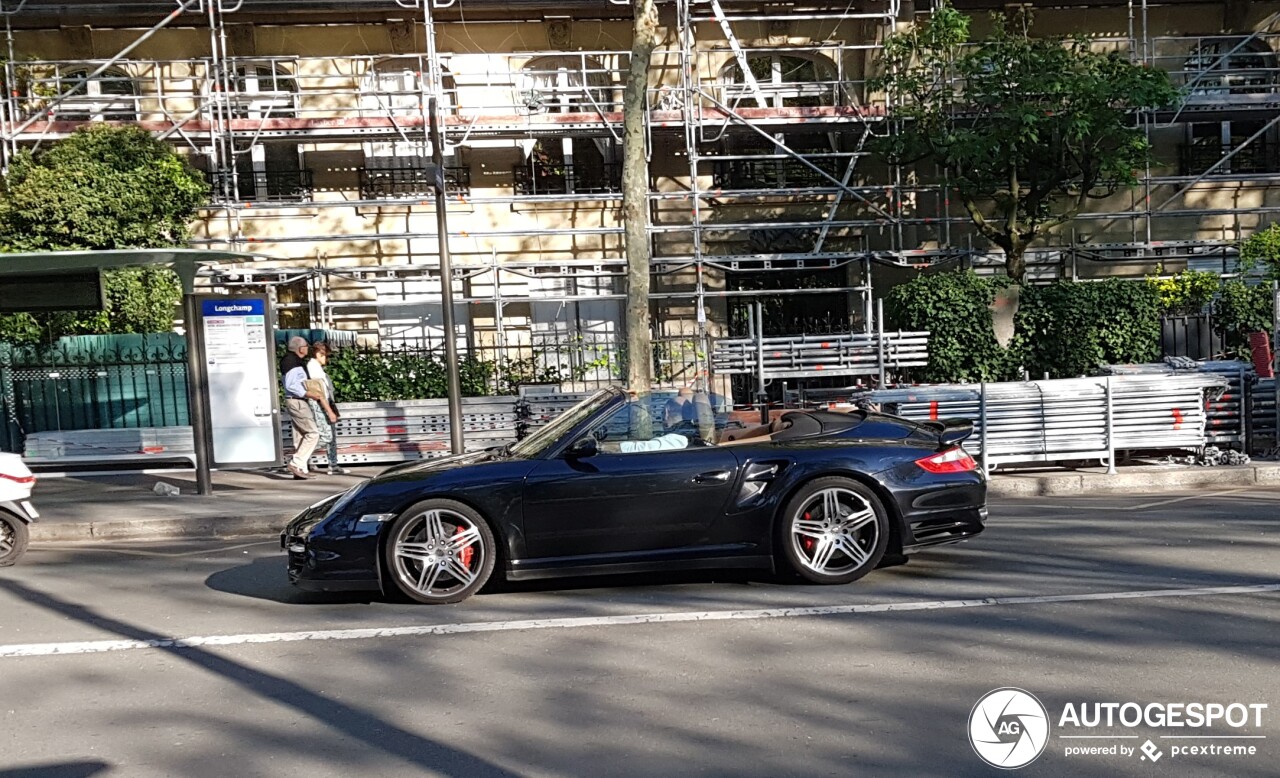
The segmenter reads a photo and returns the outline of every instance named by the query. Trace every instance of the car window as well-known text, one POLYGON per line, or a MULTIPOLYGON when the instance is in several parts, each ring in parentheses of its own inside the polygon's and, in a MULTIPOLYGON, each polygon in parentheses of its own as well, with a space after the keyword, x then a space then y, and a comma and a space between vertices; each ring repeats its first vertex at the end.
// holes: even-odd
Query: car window
POLYGON ((705 397, 698 397, 688 392, 666 391, 634 396, 606 418, 593 430, 602 452, 621 454, 674 450, 715 445, 717 419, 705 397))
POLYGON ((512 445, 509 450, 512 455, 518 457, 535 457, 556 443, 564 434, 596 412, 614 398, 614 394, 606 390, 602 390, 573 406, 557 417, 549 424, 536 431, 524 439, 512 445))

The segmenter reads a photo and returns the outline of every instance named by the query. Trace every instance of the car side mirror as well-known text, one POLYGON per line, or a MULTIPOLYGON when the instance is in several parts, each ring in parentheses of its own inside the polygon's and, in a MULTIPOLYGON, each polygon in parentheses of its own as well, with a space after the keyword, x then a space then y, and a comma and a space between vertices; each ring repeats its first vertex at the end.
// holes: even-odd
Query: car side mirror
POLYGON ((576 441, 566 452, 568 457, 576 459, 589 457, 597 455, 599 452, 597 440, 593 436, 589 436, 576 441))

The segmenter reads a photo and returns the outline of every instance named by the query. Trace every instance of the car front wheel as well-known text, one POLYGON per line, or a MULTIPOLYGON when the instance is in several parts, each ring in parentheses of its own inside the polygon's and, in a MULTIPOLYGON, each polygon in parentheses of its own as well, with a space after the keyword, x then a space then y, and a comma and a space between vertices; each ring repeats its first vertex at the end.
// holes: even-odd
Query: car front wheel
POLYGON ((5 511, 0 510, 0 567, 13 566, 26 550, 29 540, 29 532, 26 523, 5 511))
POLYGON ((780 527, 780 547, 788 566, 803 579, 818 584, 842 584, 855 581, 877 567, 886 550, 889 537, 887 512, 873 491, 856 480, 840 477, 825 477, 806 484, 787 504, 780 527))
POLYGON ((470 507, 452 500, 434 499, 418 503, 405 512, 393 526, 384 551, 387 568, 397 589, 410 599, 422 603, 447 604, 464 600, 484 586, 495 566, 496 546, 493 534, 486 521, 470 507))

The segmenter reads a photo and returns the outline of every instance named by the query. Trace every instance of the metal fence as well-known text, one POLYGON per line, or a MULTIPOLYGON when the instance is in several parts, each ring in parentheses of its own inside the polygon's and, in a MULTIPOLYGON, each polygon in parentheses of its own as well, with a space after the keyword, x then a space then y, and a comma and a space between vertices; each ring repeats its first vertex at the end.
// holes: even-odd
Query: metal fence
MULTIPOLYGON (((560 384, 570 391, 600 388, 625 381, 627 370, 626 347, 620 335, 613 333, 581 333, 565 331, 530 332, 520 331, 512 333, 480 332, 473 339, 458 343, 459 358, 480 365, 488 376, 488 393, 499 395, 514 394, 521 384, 560 384)), ((655 381, 660 385, 685 385, 694 382, 707 367, 707 356, 695 335, 657 336, 651 341, 655 381)), ((384 339, 379 346, 359 348, 363 353, 427 358, 442 363, 445 357, 444 337, 384 339)))
POLYGON ((1215 327, 1210 314, 1190 314, 1188 315, 1168 315, 1160 317, 1162 356, 1183 357, 1194 359, 1211 359, 1225 351, 1223 332, 1215 327))
MULTIPOLYGON (((84 430, 110 430, 179 427, 190 424, 187 389, 186 340, 173 332, 160 334, 83 336, 64 338, 52 345, 28 346, 0 343, 0 451, 22 452, 25 438, 32 434, 84 430)), ((313 341, 323 339, 338 343, 354 343, 354 336, 317 330, 281 330, 276 333, 279 344, 297 333, 313 341)))
POLYGON ((90 336, 64 339, 52 347, 20 347, 0 343, 0 420, 0 450, 20 451, 24 434, 54 430, 85 430, 172 426, 189 424, 188 411, 185 340, 175 334, 124 336, 90 336))

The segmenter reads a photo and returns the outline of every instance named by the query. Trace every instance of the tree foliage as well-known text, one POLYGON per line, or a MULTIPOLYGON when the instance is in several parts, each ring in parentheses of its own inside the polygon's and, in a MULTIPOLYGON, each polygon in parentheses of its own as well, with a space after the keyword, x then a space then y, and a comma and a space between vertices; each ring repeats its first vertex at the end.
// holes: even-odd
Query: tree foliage
POLYGON ((1264 229, 1255 232, 1247 239, 1241 242, 1239 248, 1239 265, 1242 272, 1260 271, 1266 280, 1280 280, 1280 222, 1276 222, 1264 229))
MULTIPOLYGON (((140 128, 97 125, 82 129, 38 153, 20 152, 13 160, 0 195, 0 250, 11 252, 173 247, 185 245, 189 237, 188 223, 207 198, 208 186, 202 175, 169 147, 140 128)), ((164 268, 117 270, 105 275, 107 310, 89 315, 65 313, 0 317, 0 334, 16 340, 50 339, 69 334, 156 332, 170 330, 181 290, 174 273, 164 268)))
POLYGON ((1005 252, 1007 274, 1020 281, 1025 271, 1023 255, 1028 246, 1045 232, 1075 218, 1091 198, 1101 198, 1136 184, 1136 171, 1148 162, 1151 146, 1131 118, 1134 110, 1171 105, 1179 95, 1164 72, 1136 65, 1119 55, 1094 52, 1085 38, 1031 37, 1029 12, 993 15, 993 31, 981 40, 970 41, 970 18, 945 4, 928 19, 886 39, 882 57, 883 74, 873 84, 893 96, 892 117, 898 121, 895 131, 875 141, 877 150, 893 164, 933 163, 944 172, 979 232, 1005 252))
POLYGON ((1254 332, 1273 332, 1274 297, 1270 284, 1249 285, 1238 279, 1224 280, 1214 304, 1213 311, 1215 325, 1223 332, 1225 349, 1229 355, 1247 360, 1251 357, 1247 337, 1254 332))

